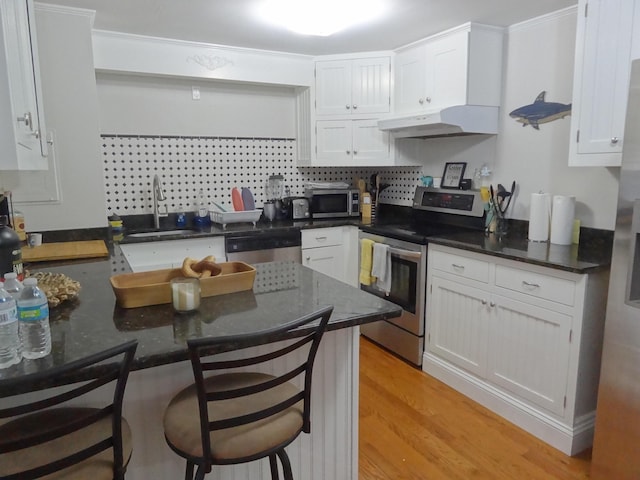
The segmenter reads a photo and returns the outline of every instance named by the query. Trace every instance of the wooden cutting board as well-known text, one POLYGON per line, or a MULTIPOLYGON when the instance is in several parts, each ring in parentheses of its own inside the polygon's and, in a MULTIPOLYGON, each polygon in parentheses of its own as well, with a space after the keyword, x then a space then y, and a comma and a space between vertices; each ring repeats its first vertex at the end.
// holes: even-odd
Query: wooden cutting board
POLYGON ((26 246, 22 248, 22 258, 24 262, 34 262, 73 259, 104 257, 110 255, 103 240, 91 240, 89 241, 77 241, 63 242, 45 243, 39 246, 33 247, 26 246))

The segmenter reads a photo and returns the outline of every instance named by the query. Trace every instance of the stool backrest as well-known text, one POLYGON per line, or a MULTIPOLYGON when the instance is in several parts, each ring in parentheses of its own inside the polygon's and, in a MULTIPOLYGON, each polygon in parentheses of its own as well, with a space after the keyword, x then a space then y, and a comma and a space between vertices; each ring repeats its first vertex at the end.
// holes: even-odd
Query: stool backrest
MULTIPOLYGON (((278 327, 250 334, 220 337, 203 338, 187 340, 198 396, 203 446, 203 452, 210 452, 210 431, 224 429, 255 422, 259 420, 276 414, 303 400, 303 432, 310 433, 310 407, 312 372, 317 351, 334 307, 328 306, 317 311, 278 327), (271 380, 259 384, 232 390, 205 391, 204 371, 226 370, 262 364, 281 357, 292 356, 296 351, 308 345, 308 351, 305 361, 271 380), (277 404, 250 414, 209 422, 208 403, 251 395, 274 388, 299 376, 304 375, 304 388, 297 394, 277 404), (225 345, 233 345, 236 350, 277 342, 290 337, 295 329, 301 338, 296 337, 294 341, 269 353, 232 360, 215 360, 215 353, 220 351, 225 345)), ((292 364, 288 361, 283 363, 292 364)))
POLYGON ((3 419, 15 419, 22 416, 54 408, 67 407, 74 401, 73 405, 79 405, 76 400, 101 387, 112 384, 114 394, 106 398, 93 413, 61 422, 53 429, 38 433, 28 432, 20 432, 19 438, 12 440, 0 438, 0 455, 40 445, 82 429, 110 416, 112 420, 112 430, 111 435, 94 444, 78 446, 78 450, 67 456, 30 470, 2 478, 26 480, 39 478, 78 463, 100 452, 112 448, 114 457, 114 477, 121 476, 124 468, 122 437, 122 406, 126 383, 138 341, 132 340, 123 344, 44 372, 32 376, 32 383, 46 385, 46 389, 39 392, 39 399, 0 409, 0 425, 3 419))

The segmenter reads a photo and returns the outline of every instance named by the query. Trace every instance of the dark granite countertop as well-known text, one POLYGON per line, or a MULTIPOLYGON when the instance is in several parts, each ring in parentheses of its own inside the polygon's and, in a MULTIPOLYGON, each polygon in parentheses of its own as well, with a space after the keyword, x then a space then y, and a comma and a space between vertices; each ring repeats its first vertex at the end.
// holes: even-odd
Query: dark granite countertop
POLYGON ((565 246, 552 244, 548 242, 530 242, 526 237, 515 232, 502 236, 480 232, 468 232, 429 237, 429 243, 437 244, 536 265, 582 274, 591 273, 609 268, 611 257, 611 242, 605 237, 583 238, 579 244, 565 246))
POLYGON ((121 261, 114 254, 110 259, 68 262, 43 269, 40 263, 31 265, 31 270, 61 272, 80 282, 82 289, 78 299, 51 309, 52 354, 37 360, 23 360, 20 364, 0 371, 0 397, 45 386, 43 375, 51 369, 130 339, 137 339, 139 343, 133 366, 134 371, 188 359, 186 339, 204 336, 224 336, 264 330, 293 320, 327 305, 335 305, 328 329, 334 330, 399 316, 402 310, 398 306, 295 263, 288 262, 256 264, 257 273, 253 290, 214 297, 203 298, 199 310, 192 314, 175 314, 170 304, 128 309, 118 307, 108 278, 115 273, 122 273, 121 261))

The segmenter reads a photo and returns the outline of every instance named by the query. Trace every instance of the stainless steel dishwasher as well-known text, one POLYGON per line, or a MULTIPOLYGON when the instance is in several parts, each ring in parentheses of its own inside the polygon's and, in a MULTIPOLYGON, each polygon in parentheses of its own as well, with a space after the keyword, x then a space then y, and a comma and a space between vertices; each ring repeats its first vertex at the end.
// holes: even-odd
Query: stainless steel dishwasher
POLYGON ((292 261, 300 264, 302 260, 301 251, 301 235, 299 229, 277 231, 271 230, 261 232, 257 234, 230 234, 225 237, 225 248, 227 257, 227 261, 242 261, 248 263, 261 263, 275 261, 292 261))

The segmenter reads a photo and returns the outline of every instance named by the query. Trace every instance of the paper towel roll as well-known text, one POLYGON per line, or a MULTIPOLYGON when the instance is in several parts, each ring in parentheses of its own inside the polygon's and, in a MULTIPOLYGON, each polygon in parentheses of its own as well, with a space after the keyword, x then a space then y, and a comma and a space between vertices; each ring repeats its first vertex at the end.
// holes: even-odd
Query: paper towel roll
POLYGON ((573 225, 575 214, 575 196, 567 196, 555 195, 553 198, 551 224, 551 228, 550 239, 551 243, 559 245, 568 245, 572 244, 573 225))
POLYGON ((549 193, 535 193, 531 195, 530 214, 528 235, 529 241, 546 242, 549 238, 549 234, 551 211, 551 198, 549 193))

